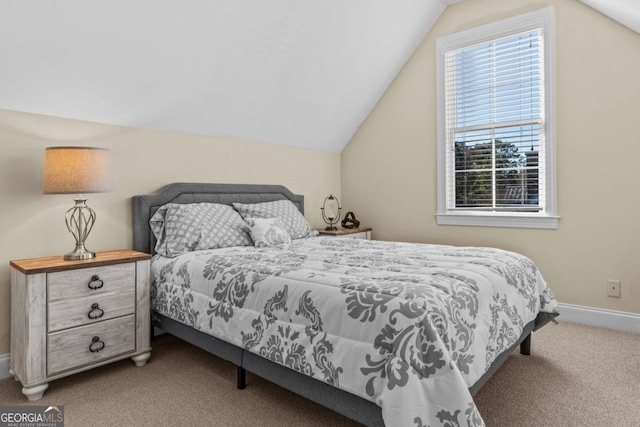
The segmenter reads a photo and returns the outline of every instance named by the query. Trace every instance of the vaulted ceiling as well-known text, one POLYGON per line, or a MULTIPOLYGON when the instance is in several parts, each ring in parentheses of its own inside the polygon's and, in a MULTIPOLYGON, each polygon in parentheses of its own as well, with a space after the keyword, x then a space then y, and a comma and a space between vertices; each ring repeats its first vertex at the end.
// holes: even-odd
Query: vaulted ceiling
MULTIPOLYGON (((30 1, 0 0, 0 108, 127 126, 183 132, 337 152, 342 150, 445 8, 462 0, 187 0, 114 0, 97 2, 84 0, 30 1)), ((640 23, 638 16, 640 0, 580 0, 594 7, 608 10, 609 16, 621 15, 621 22, 636 11, 635 26, 640 23), (611 3, 626 4, 620 11, 611 3)))
POLYGON ((114 0, 97 2, 84 0, 30 1, 0 0, 0 51, 3 55, 0 70, 0 108, 137 127, 175 131, 340 152, 344 147, 446 6, 457 0, 187 0, 114 0))
POLYGON ((582 2, 590 6, 638 33, 640 33, 640 0, 579 0, 582 2))

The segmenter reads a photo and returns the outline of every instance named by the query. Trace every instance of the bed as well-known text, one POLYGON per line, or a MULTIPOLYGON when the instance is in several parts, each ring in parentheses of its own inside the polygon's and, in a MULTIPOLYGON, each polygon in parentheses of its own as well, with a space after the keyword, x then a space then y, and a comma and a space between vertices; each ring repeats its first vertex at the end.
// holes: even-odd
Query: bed
POLYGON ((152 324, 238 366, 238 388, 245 388, 245 370, 253 373, 368 426, 484 426, 472 396, 519 345, 522 354, 530 353, 531 333, 557 316, 557 303, 534 264, 523 255, 491 248, 471 248, 313 236, 313 230, 292 229, 304 212, 304 196, 294 194, 283 186, 231 184, 173 183, 152 194, 132 197, 134 250, 152 253, 152 324), (215 206, 207 231, 198 230, 196 243, 178 239, 192 234, 190 213, 215 206), (239 212, 250 226, 248 243, 237 235, 235 212, 239 212), (224 234, 222 247, 210 248, 211 244, 203 241, 203 234, 224 234), (261 211, 263 206, 277 207, 276 211, 261 211))

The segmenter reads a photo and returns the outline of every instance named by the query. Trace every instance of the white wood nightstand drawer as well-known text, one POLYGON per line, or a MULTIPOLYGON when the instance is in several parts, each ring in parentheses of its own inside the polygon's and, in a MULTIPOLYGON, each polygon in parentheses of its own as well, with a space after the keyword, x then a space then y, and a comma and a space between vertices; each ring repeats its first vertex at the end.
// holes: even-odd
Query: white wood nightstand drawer
POLYGON ((337 237, 358 239, 371 240, 372 236, 371 237, 372 228, 368 227, 361 227, 359 228, 341 228, 334 230, 328 230, 324 229, 318 230, 320 235, 325 235, 337 237))
POLYGON ((89 296, 94 296, 102 293, 113 292, 120 292, 126 290, 135 288, 135 263, 126 263, 113 265, 47 273, 47 289, 48 301, 51 302, 61 299, 67 300, 89 296))
POLYGON ((135 313, 135 288, 129 286, 119 293, 112 292, 86 296, 86 297, 71 299, 60 299, 49 303, 48 308, 48 332, 52 332, 72 327, 90 324, 135 313))
POLYGON ((40 399, 51 381, 105 364, 130 357, 137 366, 143 366, 150 357, 150 254, 124 249, 97 253, 94 258, 83 260, 65 260, 63 256, 44 257, 11 261, 11 351, 9 373, 22 384, 22 392, 31 402, 40 399))
POLYGON ((362 232, 348 234, 338 236, 340 237, 345 238, 359 239, 363 239, 370 240, 370 232, 364 231, 362 232))
POLYGON ((83 326, 63 331, 48 334, 47 341, 48 347, 47 372, 49 376, 68 370, 91 364, 131 352, 135 352, 135 315, 129 315, 124 317, 109 320, 91 325, 83 326))

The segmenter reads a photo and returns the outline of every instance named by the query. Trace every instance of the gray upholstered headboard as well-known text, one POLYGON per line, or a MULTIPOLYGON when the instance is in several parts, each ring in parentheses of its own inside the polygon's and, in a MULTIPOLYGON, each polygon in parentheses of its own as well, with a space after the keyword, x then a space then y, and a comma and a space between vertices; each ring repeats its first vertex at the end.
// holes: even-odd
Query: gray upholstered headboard
POLYGON ((132 196, 133 222, 133 249, 138 251, 155 254, 155 237, 150 229, 149 220, 160 206, 169 203, 217 203, 230 205, 234 203, 255 203, 286 199, 292 201, 304 215, 304 196, 294 194, 285 187, 278 185, 238 184, 189 183, 173 183, 163 187, 153 194, 132 196))

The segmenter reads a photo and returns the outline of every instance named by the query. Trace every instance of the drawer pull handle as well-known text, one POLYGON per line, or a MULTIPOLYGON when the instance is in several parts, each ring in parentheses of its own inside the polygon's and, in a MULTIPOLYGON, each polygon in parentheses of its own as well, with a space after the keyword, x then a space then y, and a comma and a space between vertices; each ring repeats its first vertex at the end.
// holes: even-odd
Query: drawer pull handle
POLYGON ((88 313, 88 318, 93 320, 102 317, 104 314, 104 310, 100 309, 98 303, 94 303, 93 305, 92 303, 91 309, 88 313))
POLYGON ((91 281, 88 282, 88 286, 91 290, 95 290, 99 289, 103 286, 104 282, 100 279, 98 275, 94 275, 91 277, 91 281))
POLYGON ((90 352, 95 353, 99 352, 105 348, 105 344, 102 340, 101 342, 99 336, 95 336, 92 338, 92 342, 89 347, 90 352))

